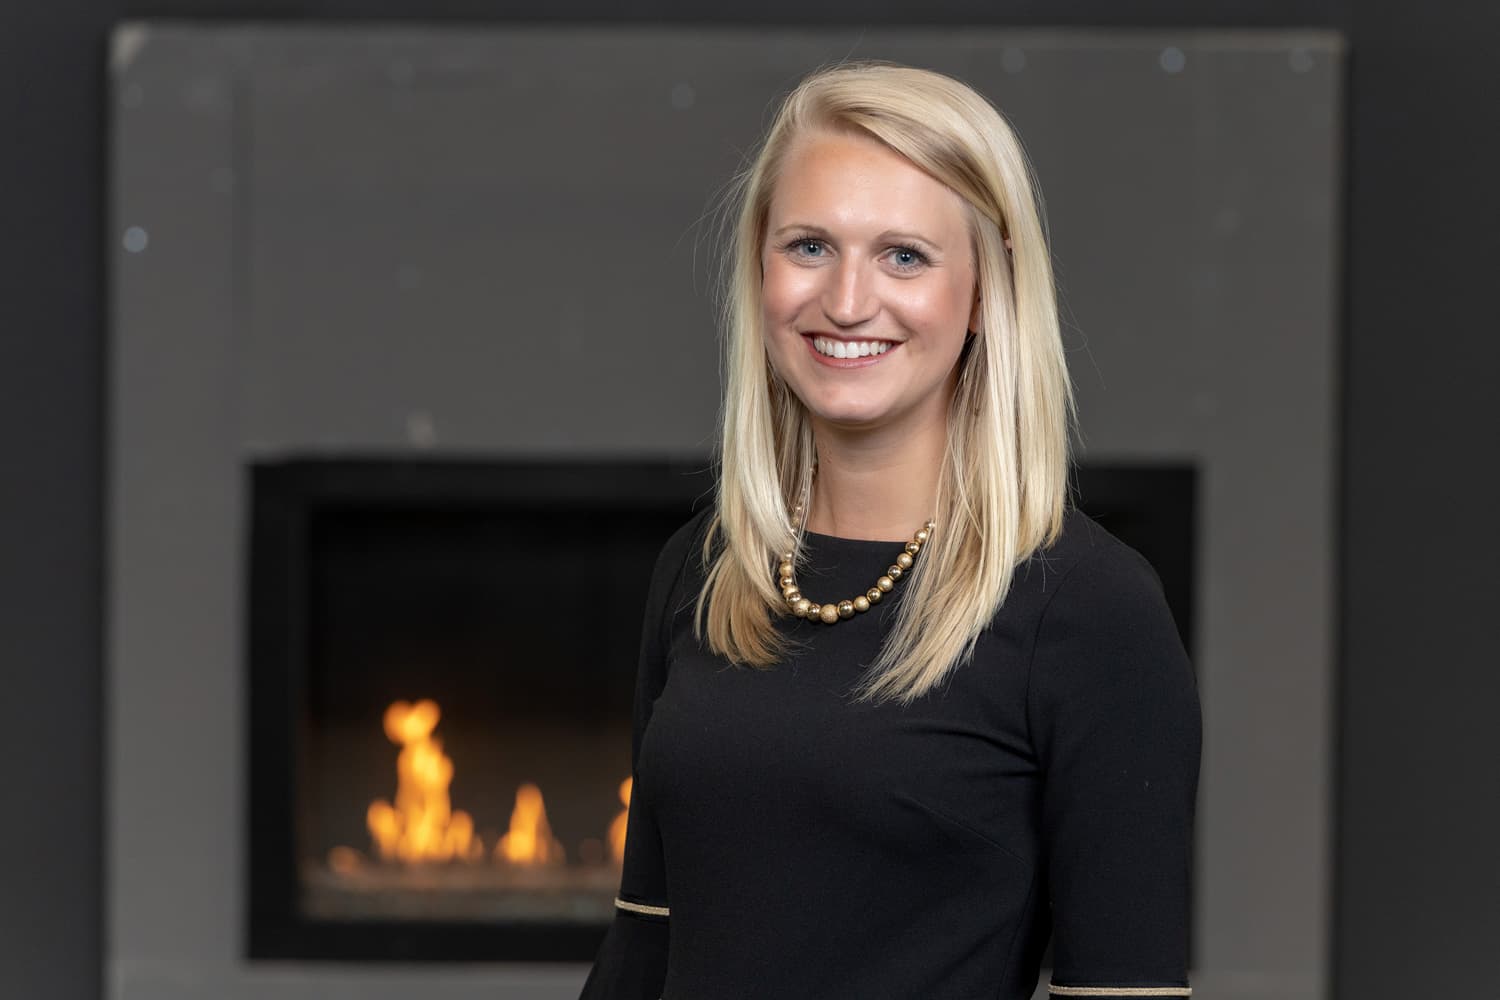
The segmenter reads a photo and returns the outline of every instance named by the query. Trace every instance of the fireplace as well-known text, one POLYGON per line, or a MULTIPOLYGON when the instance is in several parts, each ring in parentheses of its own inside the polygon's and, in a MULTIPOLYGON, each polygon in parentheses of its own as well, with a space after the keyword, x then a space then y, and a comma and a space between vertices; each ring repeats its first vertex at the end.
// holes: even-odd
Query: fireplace
MULTIPOLYGON (((286 458, 249 467, 249 954, 251 958, 570 961, 591 959, 613 911, 628 799, 631 703, 642 612, 653 559, 666 538, 711 496, 708 462, 596 463, 286 458)), ((1185 638, 1191 635, 1193 472, 1187 467, 1081 469, 1076 483, 1081 505, 1156 564, 1185 638)))
POLYGON ((612 911, 629 789, 630 712, 642 610, 655 553, 711 489, 706 465, 309 460, 263 463, 250 469, 250 956, 255 957, 581 960, 591 957, 612 911))

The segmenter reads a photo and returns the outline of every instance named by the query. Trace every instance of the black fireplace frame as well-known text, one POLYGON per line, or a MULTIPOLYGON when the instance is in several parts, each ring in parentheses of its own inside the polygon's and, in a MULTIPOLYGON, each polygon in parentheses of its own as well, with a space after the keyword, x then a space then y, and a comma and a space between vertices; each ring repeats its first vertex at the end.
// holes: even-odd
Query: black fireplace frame
POLYGON ((295 723, 298 700, 307 676, 306 561, 310 520, 320 508, 358 506, 536 510, 539 506, 592 518, 630 510, 681 511, 682 521, 711 500, 712 480, 709 460, 563 461, 292 457, 254 463, 247 468, 248 554, 247 758, 246 948, 249 959, 360 961, 586 961, 595 955, 606 925, 437 921, 337 921, 310 918, 299 910, 295 822, 295 723))
MULTIPOLYGON (((712 474, 709 459, 536 461, 399 458, 332 458, 309 456, 260 461, 247 466, 247 694, 246 953, 251 960, 580 962, 593 958, 606 925, 425 921, 338 921, 313 919, 299 911, 295 822, 295 710, 307 675, 306 559, 311 518, 321 507, 363 505, 472 508, 560 509, 587 517, 629 510, 680 511, 683 520, 712 499, 712 474)), ((1070 478, 1076 504, 1143 553, 1157 570, 1186 648, 1193 652, 1193 604, 1198 477, 1193 464, 1148 464, 1077 467, 1070 478)))

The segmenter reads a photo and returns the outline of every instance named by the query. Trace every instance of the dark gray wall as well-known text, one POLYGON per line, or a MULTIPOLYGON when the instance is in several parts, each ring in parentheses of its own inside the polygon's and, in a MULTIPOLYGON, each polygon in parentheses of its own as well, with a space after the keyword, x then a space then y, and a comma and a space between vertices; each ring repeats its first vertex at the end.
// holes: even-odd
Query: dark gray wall
POLYGON ((23 1000, 92 1000, 100 995, 102 905, 101 658, 102 449, 101 436, 104 300, 100 234, 103 215, 103 29, 117 8, 109 2, 7 3, 0 15, 0 263, 0 453, 5 458, 0 500, 0 642, 4 721, 0 729, 0 984, 0 993, 23 1000))
POLYGON ((1341 999, 1496 995, 1492 956, 1500 935, 1500 802, 1494 770, 1500 755, 1500 728, 1494 724, 1500 686, 1493 626, 1499 589, 1500 523, 1491 509, 1497 419, 1495 270, 1500 261, 1500 217, 1494 179, 1500 167, 1500 114, 1493 100, 1500 5, 1439 0, 1418 6, 1361 3, 1354 21, 1351 208, 1344 400, 1341 746, 1336 812, 1338 819, 1335 932, 1337 994, 1341 999))
MULTIPOLYGON (((1351 1000, 1471 993, 1492 979, 1487 956, 1500 931, 1493 845, 1500 841, 1500 800, 1493 791, 1500 732, 1491 722, 1500 687, 1489 629, 1500 546, 1495 517, 1479 506, 1497 408, 1490 382, 1497 365, 1491 269, 1500 259, 1492 179, 1500 170, 1490 48, 1500 33, 1500 7, 1450 0, 1411 5, 1324 2, 1114 4, 931 2, 919 8, 923 21, 1108 25, 1333 26, 1349 32, 1352 52, 1348 276, 1344 400, 1341 708, 1336 860, 1335 997, 1351 1000)), ((102 243, 104 37, 119 17, 190 16, 537 16, 543 6, 399 0, 147 4, 105 0, 50 0, 0 14, 0 143, 0 221, 6 238, 0 246, 0 434, 10 471, 0 495, 0 656, 8 671, 0 778, 8 807, 0 818, 0 961, 7 997, 79 999, 101 995, 101 600, 103 298, 102 243)), ((910 4, 883 3, 821 9, 821 21, 910 19, 910 4)), ((632 16, 708 19, 700 4, 634 5, 632 16)), ((756 7, 758 19, 807 20, 795 4, 779 2, 756 7)), ((548 7, 553 18, 614 11, 603 2, 548 7)))

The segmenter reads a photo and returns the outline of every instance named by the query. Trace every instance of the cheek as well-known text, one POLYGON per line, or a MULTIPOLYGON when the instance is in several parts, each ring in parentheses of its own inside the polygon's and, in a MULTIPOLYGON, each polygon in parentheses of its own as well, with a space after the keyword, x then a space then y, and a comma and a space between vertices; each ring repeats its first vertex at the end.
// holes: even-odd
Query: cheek
POLYGON ((899 286, 888 300, 891 309, 899 314, 906 325, 937 335, 953 335, 961 338, 966 331, 971 310, 971 293, 967 284, 956 282, 931 283, 909 282, 899 286))
POLYGON ((775 261, 768 261, 764 265, 760 298, 763 345, 772 368, 786 377, 791 363, 792 335, 788 331, 793 328, 805 300, 796 289, 795 275, 788 275, 786 267, 777 267, 775 261))
POLYGON ((762 300, 767 319, 776 322, 788 322, 812 299, 816 297, 816 288, 812 273, 809 269, 790 266, 774 258, 763 265, 762 300))

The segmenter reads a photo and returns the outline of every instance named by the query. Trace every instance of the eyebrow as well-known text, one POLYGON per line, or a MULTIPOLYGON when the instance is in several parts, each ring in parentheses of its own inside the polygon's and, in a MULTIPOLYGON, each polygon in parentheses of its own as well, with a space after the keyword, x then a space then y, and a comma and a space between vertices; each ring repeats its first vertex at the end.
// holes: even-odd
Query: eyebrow
MULTIPOLYGON (((942 252, 942 247, 934 241, 915 233, 902 230, 886 230, 875 237, 878 242, 892 241, 917 244, 934 251, 942 252)), ((774 239, 795 231, 826 239, 831 237, 829 231, 819 226, 801 223, 791 223, 777 229, 772 235, 774 239)))

